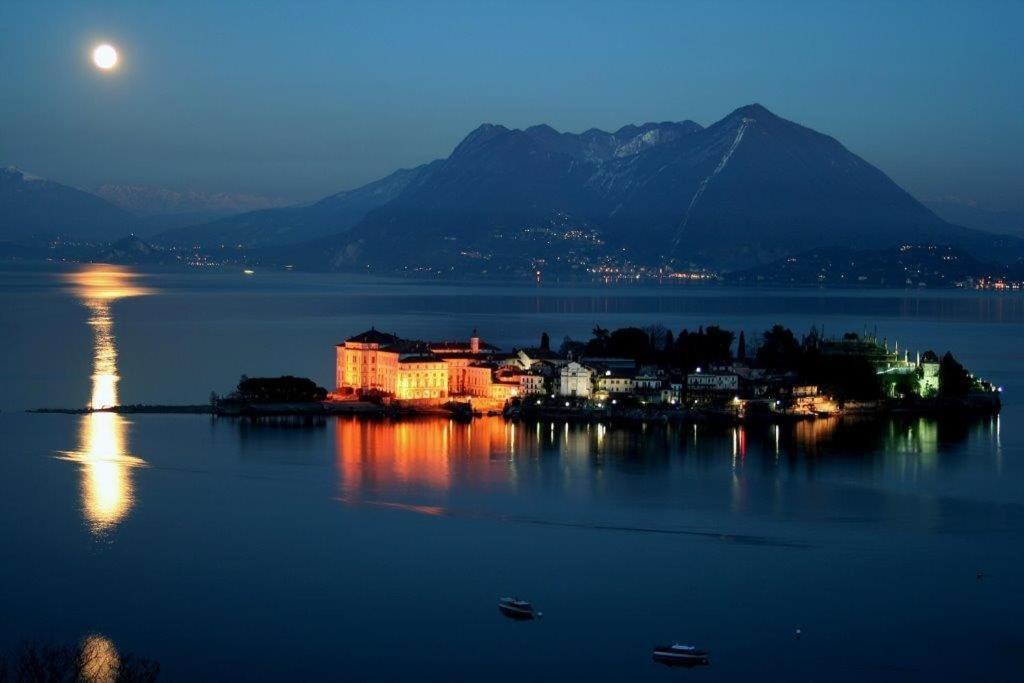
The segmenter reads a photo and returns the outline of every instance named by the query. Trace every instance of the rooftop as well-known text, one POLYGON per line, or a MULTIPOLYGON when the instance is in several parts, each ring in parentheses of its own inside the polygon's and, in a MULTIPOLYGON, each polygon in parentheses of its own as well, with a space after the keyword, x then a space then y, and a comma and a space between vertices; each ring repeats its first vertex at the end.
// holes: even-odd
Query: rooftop
POLYGON ((392 344, 400 341, 400 338, 396 335, 379 331, 371 327, 371 329, 362 333, 346 339, 345 342, 362 343, 392 344))

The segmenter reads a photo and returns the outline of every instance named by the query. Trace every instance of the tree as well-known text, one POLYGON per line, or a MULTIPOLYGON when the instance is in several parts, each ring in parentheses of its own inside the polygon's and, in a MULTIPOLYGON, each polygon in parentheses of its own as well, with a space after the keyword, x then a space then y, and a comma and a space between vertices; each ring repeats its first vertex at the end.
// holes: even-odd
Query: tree
POLYGON ((683 329, 676 338, 674 351, 672 355, 672 362, 689 373, 697 367, 704 367, 719 363, 728 363, 732 358, 731 348, 735 336, 733 332, 714 326, 709 326, 706 331, 702 326, 696 333, 683 329))
POLYGON ((157 680, 161 668, 157 662, 130 654, 118 654, 111 643, 101 636, 90 636, 77 645, 40 644, 29 642, 22 643, 9 658, 0 656, 0 681, 13 680, 24 681, 100 681, 148 683, 157 680))
POLYGON ((244 401, 261 402, 312 402, 325 400, 327 393, 326 389, 318 386, 310 379, 291 376, 273 377, 258 377, 252 378, 243 376, 237 387, 237 396, 244 401))
POLYGON ((671 333, 663 325, 657 324, 649 326, 644 329, 649 339, 650 344, 652 351, 660 351, 665 348, 666 340, 671 338, 671 333))
POLYGON ((565 336, 562 343, 559 348, 559 355, 572 359, 578 359, 582 354, 584 352, 585 346, 582 342, 572 340, 569 336, 565 336))
POLYGON ((592 331, 592 338, 586 343, 585 354, 592 356, 606 356, 610 353, 608 348, 610 336, 609 330, 603 328, 599 325, 595 325, 592 331))
POLYGON ((709 326, 704 332, 706 341, 705 346, 705 351, 708 363, 717 362, 727 362, 732 360, 732 345, 736 335, 731 331, 723 329, 718 326, 709 326))
POLYGON ((826 392, 840 399, 867 400, 877 400, 884 397, 884 390, 881 378, 876 372, 873 364, 865 356, 824 356, 814 353, 809 359, 806 377, 826 392))
POLYGON ((738 341, 737 352, 737 359, 742 361, 746 361, 746 346, 745 333, 741 330, 738 341))
POLYGON ((642 362, 650 360, 652 356, 652 347, 651 340, 647 333, 637 327, 628 327, 615 330, 608 338, 607 351, 613 357, 629 358, 642 362))
POLYGON ((675 348, 675 339, 671 330, 666 330, 663 349, 660 355, 660 360, 663 364, 668 365, 670 364, 674 356, 675 348))
POLYGON ((540 340, 540 350, 546 352, 550 352, 550 337, 546 331, 542 333, 540 340))
POLYGON ((939 396, 944 397, 961 398, 965 397, 973 386, 973 380, 965 369, 954 357, 951 353, 947 352, 940 361, 939 370, 939 396))
POLYGON ((774 325, 771 329, 765 332, 762 337, 762 342, 757 354, 757 363, 767 368, 781 370, 797 369, 800 363, 801 347, 792 331, 780 325, 774 325))

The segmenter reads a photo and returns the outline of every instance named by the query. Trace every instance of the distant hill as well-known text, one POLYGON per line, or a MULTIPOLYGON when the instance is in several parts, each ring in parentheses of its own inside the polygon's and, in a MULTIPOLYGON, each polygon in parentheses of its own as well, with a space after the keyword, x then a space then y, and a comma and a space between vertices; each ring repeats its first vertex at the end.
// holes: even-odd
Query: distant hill
POLYGON ((24 242, 45 240, 56 237, 77 240, 108 241, 130 234, 138 222, 133 215, 90 193, 51 181, 38 178, 12 167, 0 169, 0 241, 24 242))
POLYGON ((138 184, 105 184, 96 189, 97 195, 138 217, 137 235, 148 236, 176 228, 205 223, 246 212, 283 206, 288 203, 280 199, 247 193, 209 192, 194 190, 179 190, 138 184))
POLYGON ((1024 237, 1024 210, 995 210, 985 208, 972 201, 968 201, 952 199, 930 199, 922 202, 930 209, 943 219, 951 223, 989 232, 1013 235, 1019 237, 1024 237))
POLYGON ((154 238, 157 242, 178 246, 202 246, 209 247, 241 245, 248 248, 274 247, 312 240, 327 235, 343 233, 363 219, 368 212, 393 200, 433 164, 428 164, 412 169, 402 169, 384 178, 355 189, 340 192, 309 205, 274 208, 250 212, 163 232, 154 238))
POLYGON ((96 189, 96 194, 119 207, 139 216, 212 213, 233 214, 276 207, 286 204, 283 200, 249 193, 207 192, 195 190, 177 190, 146 185, 124 184, 105 184, 96 189))
POLYGON ((175 252, 158 249, 135 236, 131 236, 116 241, 109 245, 99 249, 91 256, 91 260, 107 263, 130 265, 157 264, 174 264, 179 262, 175 252))
POLYGON ((538 125, 521 131, 487 123, 470 133, 446 160, 430 165, 390 201, 371 211, 345 234, 331 235, 288 251, 289 262, 332 268, 466 272, 591 267, 611 260, 683 267, 691 263, 727 270, 747 267, 816 247, 847 246, 874 249, 905 243, 954 245, 986 258, 1015 258, 1024 252, 1021 241, 951 225, 934 214, 878 170, 832 138, 776 116, 758 104, 740 108, 706 129, 692 122, 631 125, 613 133, 591 130, 577 135, 538 125))
POLYGON ((732 283, 783 286, 906 287, 945 287, 971 280, 986 278, 1006 278, 1019 281, 1024 277, 1024 270, 1019 266, 1009 266, 981 261, 962 250, 949 247, 903 245, 905 246, 871 250, 860 250, 847 247, 822 248, 811 250, 764 265, 727 274, 726 280, 732 283))

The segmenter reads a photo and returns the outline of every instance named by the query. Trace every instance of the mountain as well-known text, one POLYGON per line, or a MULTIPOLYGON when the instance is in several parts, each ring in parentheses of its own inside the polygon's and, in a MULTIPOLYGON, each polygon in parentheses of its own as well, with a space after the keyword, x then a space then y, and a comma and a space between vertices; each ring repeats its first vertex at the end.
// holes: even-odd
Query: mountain
POLYGON ((178 190, 144 185, 126 184, 105 184, 96 189, 97 195, 138 217, 137 234, 147 236, 177 228, 209 222, 241 213, 282 206, 286 204, 283 200, 248 193, 206 192, 194 190, 178 190))
POLYGON ((239 245, 249 248, 267 248, 296 243, 345 232, 365 217, 368 212, 393 200, 418 177, 430 169, 431 163, 411 169, 402 169, 386 177, 355 189, 337 193, 309 205, 273 208, 249 212, 163 232, 153 239, 164 244, 180 246, 202 246, 239 245))
POLYGON ((234 214, 282 206, 286 203, 282 200, 248 193, 206 192, 195 190, 179 190, 143 185, 125 184, 127 185, 105 184, 96 189, 96 194, 117 206, 136 215, 148 216, 184 214, 234 214))
POLYGON ((175 252, 157 249, 133 235, 99 248, 91 259, 98 262, 130 265, 155 264, 174 264, 179 262, 175 252))
POLYGON ((137 222, 131 214, 92 194, 51 181, 38 178, 12 167, 0 169, 0 241, 38 241, 58 237, 74 240, 105 241, 122 237, 132 232, 137 222))
POLYGON ((939 216, 948 222, 980 230, 1024 237, 1024 210, 995 210, 986 208, 973 201, 953 198, 924 199, 924 204, 939 216))
POLYGON ((946 244, 968 249, 987 258, 1022 254, 1021 242, 951 225, 934 214, 880 171, 828 136, 781 118, 757 104, 742 107, 706 129, 692 122, 631 125, 610 134, 593 129, 580 134, 560 133, 546 125, 519 130, 486 123, 469 134, 446 160, 432 164, 392 200, 369 212, 347 234, 325 237, 288 254, 289 261, 338 268, 461 272, 565 268, 590 269, 611 263, 688 266, 694 264, 729 270, 763 263, 810 248, 855 245, 861 248, 881 248, 899 244, 946 244))

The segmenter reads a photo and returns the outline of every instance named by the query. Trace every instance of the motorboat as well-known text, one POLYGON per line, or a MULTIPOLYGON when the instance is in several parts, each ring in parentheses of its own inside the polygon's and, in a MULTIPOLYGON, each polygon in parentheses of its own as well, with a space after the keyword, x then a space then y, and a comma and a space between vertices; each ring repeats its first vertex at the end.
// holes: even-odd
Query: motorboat
POLYGON ((500 612, 507 617, 516 620, 530 620, 541 617, 542 613, 536 611, 531 603, 527 601, 512 597, 501 597, 498 606, 500 612))
POLYGON ((670 665, 689 666, 705 665, 709 663, 708 652, 691 645, 681 644, 676 643, 670 646, 656 646, 653 652, 653 659, 658 662, 670 665))

